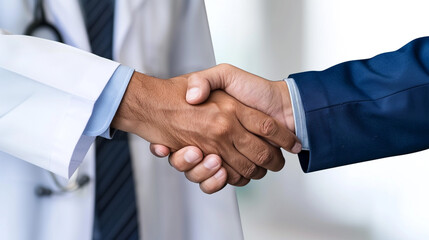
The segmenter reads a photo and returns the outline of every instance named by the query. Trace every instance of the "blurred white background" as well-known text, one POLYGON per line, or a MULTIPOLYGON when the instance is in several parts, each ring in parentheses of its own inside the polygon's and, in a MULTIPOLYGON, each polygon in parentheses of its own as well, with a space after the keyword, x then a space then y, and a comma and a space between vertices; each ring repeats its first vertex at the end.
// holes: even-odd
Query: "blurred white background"
MULTIPOLYGON (((255 181, 238 191, 243 228, 246 240, 267 239, 273 240, 280 239, 328 240, 379 239, 429 239, 429 189, 426 185, 429 181, 429 151, 417 153, 307 174, 301 171, 297 157, 286 153, 287 162, 284 170, 278 173, 270 173, 263 180, 255 181)), ((218 63, 227 62, 272 80, 280 80, 295 72, 324 69, 332 65, 348 60, 372 57, 379 53, 396 50, 415 38, 429 35, 429 1, 421 0, 396 1, 392 0, 323 0, 206 0, 215 51, 218 63)))

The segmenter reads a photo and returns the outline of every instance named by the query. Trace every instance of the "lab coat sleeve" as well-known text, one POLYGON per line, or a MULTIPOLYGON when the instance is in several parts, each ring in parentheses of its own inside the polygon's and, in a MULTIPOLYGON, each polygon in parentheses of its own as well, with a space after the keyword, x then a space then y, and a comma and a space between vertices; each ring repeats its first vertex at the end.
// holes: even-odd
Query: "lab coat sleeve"
POLYGON ((72 47, 59 43, 27 36, 0 34, 0 151, 5 153, 17 159, 21 159, 65 177, 70 177, 82 161, 94 138, 95 137, 82 135, 91 115, 96 101, 119 64, 72 47))
POLYGON ((298 86, 304 108, 309 142, 309 151, 303 151, 298 155, 304 172, 308 172, 371 160, 396 155, 411 153, 429 148, 429 37, 424 37, 413 41, 396 51, 379 55, 370 59, 346 62, 322 71, 305 72, 291 75, 298 86))
POLYGON ((110 128, 111 123, 121 102, 132 76, 135 70, 124 65, 120 65, 116 70, 111 78, 108 82, 103 91, 95 103, 93 112, 85 129, 83 134, 87 136, 98 136, 110 139, 112 139, 115 129, 110 128))

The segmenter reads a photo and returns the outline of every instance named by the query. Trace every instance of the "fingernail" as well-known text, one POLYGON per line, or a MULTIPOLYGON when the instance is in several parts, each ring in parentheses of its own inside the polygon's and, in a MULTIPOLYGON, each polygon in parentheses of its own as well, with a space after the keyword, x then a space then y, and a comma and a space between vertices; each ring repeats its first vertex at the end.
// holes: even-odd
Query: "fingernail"
POLYGON ((187 91, 186 99, 188 100, 188 101, 197 99, 200 95, 200 91, 199 88, 191 88, 191 89, 187 91))
POLYGON ((191 150, 188 151, 184 154, 184 158, 186 162, 190 163, 194 163, 199 160, 200 156, 198 154, 191 150))
POLYGON ((160 150, 159 149, 155 149, 155 153, 159 156, 163 156, 164 158, 165 154, 166 153, 164 153, 160 150))
POLYGON ((302 147, 301 143, 297 142, 293 147, 291 151, 296 154, 300 152, 301 152, 302 148, 302 147))
POLYGON ((220 179, 224 177, 225 173, 225 171, 223 170, 219 170, 214 176, 215 179, 220 179))
POLYGON ((203 165, 208 169, 214 169, 220 165, 220 163, 214 158, 212 157, 210 158, 205 161, 204 161, 203 165))

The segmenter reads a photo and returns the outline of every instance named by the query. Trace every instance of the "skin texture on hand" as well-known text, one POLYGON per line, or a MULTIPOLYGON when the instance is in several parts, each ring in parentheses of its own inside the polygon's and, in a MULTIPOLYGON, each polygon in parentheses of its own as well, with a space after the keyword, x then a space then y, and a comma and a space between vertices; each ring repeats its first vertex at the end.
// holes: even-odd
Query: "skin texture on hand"
MULTIPOLYGON (((265 114, 242 104, 224 92, 216 91, 211 94, 207 101, 202 104, 193 106, 187 103, 185 99, 188 83, 188 76, 184 76, 163 80, 147 76, 136 72, 132 78, 118 110, 112 123, 112 127, 129 132, 134 133, 151 142, 164 145, 179 155, 181 149, 187 146, 195 146, 194 154, 185 151, 181 157, 188 163, 193 164, 188 160, 199 156, 202 152, 206 157, 202 163, 205 168, 198 168, 188 173, 190 180, 197 181, 210 180, 197 176, 201 173, 198 169, 204 169, 207 173, 200 176, 212 174, 217 181, 218 187, 222 188, 221 180, 239 186, 247 184, 249 180, 262 178, 266 173, 266 169, 278 172, 284 165, 284 159, 279 148, 273 146, 254 134, 258 135, 276 144, 290 149, 299 140, 277 121, 265 114)), ((174 166, 179 170, 186 171, 178 165, 174 166)))
MULTIPOLYGON (((247 72, 228 64, 222 64, 215 67, 188 75, 188 85, 186 98, 189 104, 199 104, 205 101, 210 95, 212 90, 221 89, 246 105, 259 110, 273 117, 280 122, 283 126, 287 126, 290 130, 295 132, 293 114, 288 88, 284 81, 269 81, 265 79, 247 72)), ((205 161, 203 154, 198 148, 192 147, 188 147, 173 153, 170 157, 170 161, 175 168, 185 172, 185 174, 190 181, 198 182, 204 192, 214 192, 220 190, 215 184, 211 185, 205 183, 204 180, 211 179, 215 173, 207 171, 203 171, 201 160, 205 161), (191 164, 184 159, 185 153, 189 150, 198 153, 195 158, 196 160, 191 164), (199 176, 200 181, 194 181, 196 175, 199 176)), ((151 144, 151 152, 160 157, 167 156, 170 151, 166 146, 151 144)), ((293 148, 284 148, 292 153, 297 153, 301 150, 301 146, 298 142, 293 148)))
POLYGON ((292 107, 287 84, 283 81, 270 81, 228 64, 221 64, 215 67, 189 75, 188 81, 187 100, 190 104, 199 104, 205 101, 213 90, 221 89, 241 102, 249 107, 254 108, 267 114, 278 120, 294 132, 295 131, 292 107))

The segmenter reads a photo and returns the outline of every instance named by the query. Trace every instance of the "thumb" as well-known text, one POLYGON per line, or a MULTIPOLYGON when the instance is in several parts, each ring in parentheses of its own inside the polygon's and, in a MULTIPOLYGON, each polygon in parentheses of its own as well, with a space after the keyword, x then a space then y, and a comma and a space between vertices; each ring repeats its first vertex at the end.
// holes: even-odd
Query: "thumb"
POLYGON ((220 64, 216 66, 199 72, 192 73, 188 78, 188 86, 187 90, 186 99, 189 104, 199 104, 204 102, 209 96, 211 91, 219 89, 226 90, 231 83, 231 79, 230 73, 236 68, 231 65, 227 64, 220 64))
POLYGON ((186 95, 186 99, 189 104, 199 104, 204 102, 209 96, 211 91, 211 87, 209 81, 204 77, 200 75, 196 74, 192 74, 188 79, 188 86, 186 95))

